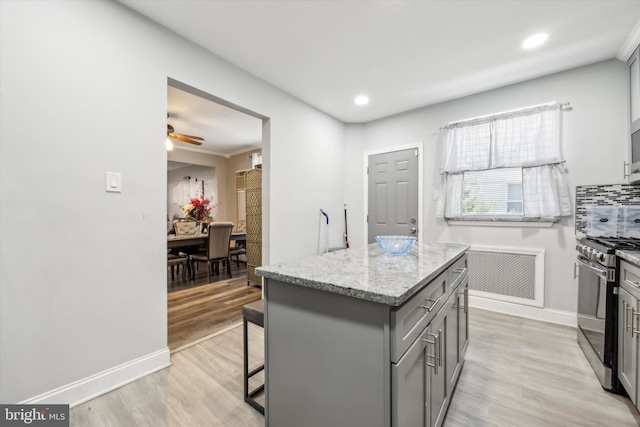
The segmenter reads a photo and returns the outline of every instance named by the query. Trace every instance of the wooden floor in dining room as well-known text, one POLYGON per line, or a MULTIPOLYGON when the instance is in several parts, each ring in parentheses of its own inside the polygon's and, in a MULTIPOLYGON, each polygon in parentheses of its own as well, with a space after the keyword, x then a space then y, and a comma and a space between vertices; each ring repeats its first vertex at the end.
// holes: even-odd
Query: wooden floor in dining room
POLYGON ((221 332, 240 323, 242 319, 242 306, 261 298, 261 290, 259 286, 248 285, 246 263, 237 263, 233 261, 232 266, 232 278, 228 278, 227 270, 223 266, 211 276, 211 283, 208 282, 206 267, 203 263, 195 272, 195 277, 183 283, 181 272, 175 272, 173 278, 168 271, 168 346, 171 351, 178 351, 203 339, 221 332))
MULTIPOLYGON (((464 366, 444 423, 444 427, 477 427, 481 426, 510 427, 637 427, 640 423, 640 416, 628 399, 603 391, 576 341, 576 329, 472 308, 470 312, 470 342, 464 366)), ((136 426, 141 427, 184 426, 261 427, 265 425, 264 417, 242 400, 242 327, 237 327, 170 356, 174 365, 71 409, 70 426, 105 427, 136 426)), ((250 368, 254 367, 263 360, 263 329, 249 323, 250 368)))

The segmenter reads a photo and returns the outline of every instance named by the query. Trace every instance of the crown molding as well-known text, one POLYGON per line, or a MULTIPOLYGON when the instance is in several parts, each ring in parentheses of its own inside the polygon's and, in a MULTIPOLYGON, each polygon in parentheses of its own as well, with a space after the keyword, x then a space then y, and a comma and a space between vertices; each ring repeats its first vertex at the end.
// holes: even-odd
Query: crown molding
POLYGON ((226 158, 232 157, 228 154, 220 153, 193 147, 179 146, 178 146, 174 144, 174 150, 178 150, 196 152, 200 153, 205 154, 213 155, 226 158))
POLYGON ((636 24, 619 50, 616 58, 625 62, 628 60, 635 50, 640 43, 640 19, 636 24))

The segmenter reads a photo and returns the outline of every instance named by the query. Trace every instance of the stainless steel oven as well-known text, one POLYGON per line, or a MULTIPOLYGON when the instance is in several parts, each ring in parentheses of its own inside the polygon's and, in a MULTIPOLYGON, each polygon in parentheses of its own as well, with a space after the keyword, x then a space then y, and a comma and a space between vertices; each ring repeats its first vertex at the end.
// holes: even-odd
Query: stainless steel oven
POLYGON ((577 312, 578 332, 578 341, 601 383, 606 390, 613 390, 617 384, 615 372, 616 329, 615 325, 617 318, 617 296, 615 278, 615 254, 613 258, 613 267, 606 266, 581 254, 578 258, 578 308, 577 312))
POLYGON ((577 266, 578 272, 578 307, 577 311, 578 335, 577 339, 586 356, 603 387, 607 390, 618 393, 623 392, 617 377, 617 337, 618 283, 619 261, 615 253, 616 249, 627 249, 636 250, 640 249, 640 240, 629 238, 613 238, 587 237, 580 240, 576 248, 578 252, 577 266))

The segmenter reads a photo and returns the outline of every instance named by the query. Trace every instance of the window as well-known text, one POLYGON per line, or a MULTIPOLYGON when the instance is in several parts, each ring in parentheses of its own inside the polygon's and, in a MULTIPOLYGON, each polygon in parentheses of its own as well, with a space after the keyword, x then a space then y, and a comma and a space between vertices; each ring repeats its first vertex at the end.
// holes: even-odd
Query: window
POLYGON ((463 173, 462 204, 462 216, 483 217, 510 216, 522 216, 522 168, 505 168, 483 171, 469 171, 463 173))
MULTIPOLYGON (((522 215, 523 213, 522 185, 521 181, 518 183, 508 183, 507 213, 515 215, 522 215)), ((519 174, 521 179, 521 169, 519 174)))
POLYGON ((443 164, 444 177, 443 182, 444 206, 439 206, 439 216, 452 220, 484 219, 525 220, 546 220, 571 215, 570 196, 566 180, 560 146, 560 119, 561 103, 552 103, 449 124, 446 128, 443 164))

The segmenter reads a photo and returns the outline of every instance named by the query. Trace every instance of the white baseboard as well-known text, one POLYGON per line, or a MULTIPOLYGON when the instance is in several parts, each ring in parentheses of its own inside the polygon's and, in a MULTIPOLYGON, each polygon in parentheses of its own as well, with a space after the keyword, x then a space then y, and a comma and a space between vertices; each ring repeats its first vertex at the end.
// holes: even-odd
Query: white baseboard
POLYGON ((570 326, 577 327, 577 314, 559 310, 529 306, 494 300, 473 295, 473 291, 470 291, 469 300, 469 306, 502 313, 542 321, 570 326))
POLYGON ((167 367, 171 365, 169 348, 165 348, 98 373, 18 403, 21 404, 68 404, 73 407, 127 384, 147 375, 167 367))

